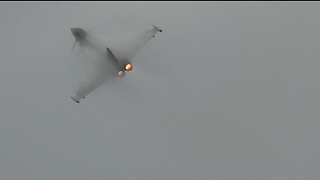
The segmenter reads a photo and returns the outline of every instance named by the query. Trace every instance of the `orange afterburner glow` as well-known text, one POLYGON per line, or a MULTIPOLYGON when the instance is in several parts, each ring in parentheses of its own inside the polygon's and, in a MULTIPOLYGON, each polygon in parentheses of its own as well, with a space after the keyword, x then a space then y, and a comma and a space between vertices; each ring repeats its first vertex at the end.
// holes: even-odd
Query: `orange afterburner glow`
POLYGON ((125 66, 126 71, 131 71, 133 67, 130 63, 125 66))

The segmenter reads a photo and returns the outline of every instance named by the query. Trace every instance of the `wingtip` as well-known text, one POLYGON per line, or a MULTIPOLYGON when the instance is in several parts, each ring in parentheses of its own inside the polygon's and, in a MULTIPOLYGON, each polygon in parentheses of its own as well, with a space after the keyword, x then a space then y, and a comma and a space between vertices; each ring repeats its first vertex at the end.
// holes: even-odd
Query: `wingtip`
POLYGON ((71 99, 77 103, 79 103, 79 101, 75 100, 74 97, 71 97, 71 99))
POLYGON ((162 32, 162 28, 161 30, 158 26, 152 25, 154 29, 155 29, 160 32, 162 32))

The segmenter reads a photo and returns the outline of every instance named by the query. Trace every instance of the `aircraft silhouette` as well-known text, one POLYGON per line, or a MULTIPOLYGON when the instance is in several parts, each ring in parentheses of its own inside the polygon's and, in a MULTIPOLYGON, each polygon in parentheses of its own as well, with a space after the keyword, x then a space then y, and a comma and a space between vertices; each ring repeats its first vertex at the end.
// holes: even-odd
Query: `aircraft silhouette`
POLYGON ((81 99, 86 97, 90 93, 102 84, 111 77, 115 76, 124 77, 126 71, 132 71, 133 67, 131 60, 136 53, 158 32, 163 32, 160 28, 154 25, 153 24, 153 28, 137 35, 137 36, 126 43, 130 45, 125 48, 121 49, 120 47, 112 47, 112 45, 107 43, 81 28, 71 28, 71 32, 75 39, 72 49, 73 50, 77 43, 90 54, 90 60, 95 62, 95 71, 88 80, 82 83, 76 92, 76 95, 70 98, 77 103, 79 103, 81 99))

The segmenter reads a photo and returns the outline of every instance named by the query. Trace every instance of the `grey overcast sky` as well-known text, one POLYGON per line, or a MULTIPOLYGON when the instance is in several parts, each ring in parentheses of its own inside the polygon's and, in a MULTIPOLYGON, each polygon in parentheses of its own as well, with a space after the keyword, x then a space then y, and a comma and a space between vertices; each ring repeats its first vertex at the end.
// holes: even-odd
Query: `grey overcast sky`
POLYGON ((23 179, 28 180, 94 180, 98 179, 129 180, 193 180, 197 179, 260 180, 279 179, 283 180, 304 179, 312 180, 320 178, 320 33, 320 2, 0 2, 0 104, 0 179, 5 180, 23 179), (85 66, 79 48, 70 53, 74 40, 69 28, 78 27, 89 29, 100 27, 95 33, 99 32, 115 30, 148 30, 155 24, 164 30, 150 40, 133 59, 134 70, 122 79, 111 79, 90 94, 78 104, 71 100, 85 66))

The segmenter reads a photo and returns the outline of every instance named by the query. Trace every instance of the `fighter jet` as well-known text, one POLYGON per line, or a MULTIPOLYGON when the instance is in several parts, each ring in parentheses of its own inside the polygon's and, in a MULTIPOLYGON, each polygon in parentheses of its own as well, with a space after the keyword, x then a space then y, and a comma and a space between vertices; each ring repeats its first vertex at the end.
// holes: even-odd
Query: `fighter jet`
POLYGON ((124 77, 126 72, 132 71, 133 67, 131 60, 136 53, 158 32, 163 32, 160 28, 154 25, 153 24, 153 28, 139 34, 133 39, 125 43, 130 45, 125 48, 121 48, 107 42, 105 42, 87 31, 81 28, 71 28, 71 32, 75 39, 72 49, 73 50, 77 43, 90 54, 90 61, 95 61, 95 72, 91 74, 90 78, 86 81, 82 83, 76 92, 75 96, 72 96, 71 99, 77 103, 102 84, 108 79, 113 76, 124 77))

